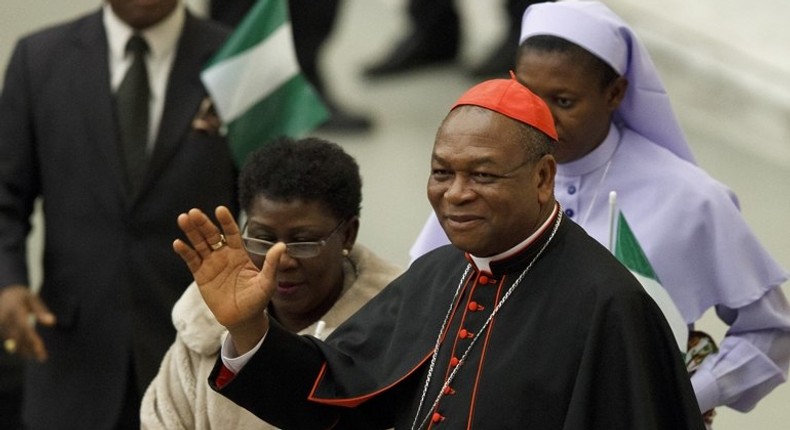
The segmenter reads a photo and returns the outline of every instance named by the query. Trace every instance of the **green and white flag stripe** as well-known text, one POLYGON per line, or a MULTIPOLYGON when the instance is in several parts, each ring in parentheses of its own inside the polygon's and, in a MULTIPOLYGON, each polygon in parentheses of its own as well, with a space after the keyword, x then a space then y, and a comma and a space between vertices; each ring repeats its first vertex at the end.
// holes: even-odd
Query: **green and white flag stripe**
POLYGON ((687 348, 688 334, 688 327, 676 305, 660 282, 629 225, 623 213, 619 211, 614 247, 614 253, 617 259, 627 267, 642 285, 645 290, 653 299, 662 311, 675 337, 681 351, 685 352, 687 348))
POLYGON ((273 92, 300 72, 291 38, 291 29, 289 24, 283 24, 258 44, 234 56, 229 56, 205 69, 201 76, 206 86, 211 89, 215 104, 224 121, 231 122, 243 115, 250 108, 273 92))
POLYGON ((219 51, 207 64, 202 73, 201 78, 213 100, 218 114, 227 128, 227 135, 238 165, 242 164, 248 153, 268 141, 281 135, 296 136, 309 131, 328 118, 328 112, 317 93, 301 74, 295 52, 286 2, 282 0, 259 0, 219 51))

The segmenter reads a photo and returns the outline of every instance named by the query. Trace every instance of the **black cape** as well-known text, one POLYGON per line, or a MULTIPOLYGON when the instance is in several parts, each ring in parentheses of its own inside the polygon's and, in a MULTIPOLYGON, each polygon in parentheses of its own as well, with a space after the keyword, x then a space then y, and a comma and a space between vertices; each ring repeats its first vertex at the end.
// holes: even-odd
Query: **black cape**
MULTIPOLYGON (((502 296, 533 259, 550 235, 549 230, 517 255, 491 265, 491 273, 481 272, 472 265, 451 313, 418 421, 428 420, 421 428, 476 429, 705 429, 676 341, 660 311, 636 280, 613 256, 572 221, 563 220, 554 238, 480 336, 435 409, 431 407, 446 378, 452 370, 453 357, 460 358, 502 296)), ((313 338, 292 335, 274 323, 260 349, 232 381, 218 391, 265 420, 284 429, 339 429, 412 428, 437 336, 468 261, 462 252, 448 245, 420 258, 402 275, 338 329, 323 343, 313 338)), ((213 386, 221 361, 209 381, 213 386)))

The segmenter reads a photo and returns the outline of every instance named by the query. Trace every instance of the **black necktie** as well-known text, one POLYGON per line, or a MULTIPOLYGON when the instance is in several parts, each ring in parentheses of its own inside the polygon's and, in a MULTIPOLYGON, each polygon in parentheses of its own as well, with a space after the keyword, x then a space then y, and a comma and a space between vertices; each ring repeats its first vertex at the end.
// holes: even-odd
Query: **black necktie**
POLYGON ((133 35, 129 40, 125 50, 133 56, 132 63, 118 89, 116 95, 116 108, 121 142, 128 179, 127 183, 130 194, 135 192, 144 174, 146 165, 146 149, 148 137, 149 111, 149 103, 150 91, 145 60, 145 56, 148 50, 148 45, 140 35, 133 35))

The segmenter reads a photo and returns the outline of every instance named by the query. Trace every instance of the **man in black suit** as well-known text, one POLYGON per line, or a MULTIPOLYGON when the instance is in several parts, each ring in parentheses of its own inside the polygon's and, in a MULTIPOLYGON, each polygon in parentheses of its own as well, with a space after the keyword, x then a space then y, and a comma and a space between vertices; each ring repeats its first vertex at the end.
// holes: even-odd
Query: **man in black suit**
MULTIPOLYGON (((372 78, 394 75, 410 71, 425 66, 440 64, 455 61, 460 51, 462 38, 461 21, 455 0, 407 0, 407 11, 411 29, 393 48, 384 58, 365 69, 365 75, 372 78)), ((471 75, 477 78, 506 77, 509 70, 514 68, 515 53, 521 28, 521 18, 526 8, 532 4, 550 0, 507 0, 504 5, 507 18, 507 31, 500 43, 486 58, 470 70, 471 75)))
POLYGON ((201 68, 228 36, 224 27, 190 16, 180 0, 160 0, 143 4, 127 0, 107 0, 100 10, 70 22, 40 31, 19 41, 10 60, 0 100, 0 260, 0 333, 5 351, 28 359, 25 378, 24 423, 30 429, 94 429, 139 428, 139 400, 175 335, 170 319, 170 309, 192 278, 171 248, 171 241, 180 233, 173 219, 186 208, 196 205, 208 209, 220 204, 234 204, 236 172, 227 143, 212 126, 210 102, 198 76, 201 68), (24 252, 35 200, 43 201, 45 239, 43 268, 45 277, 38 296, 30 290, 24 252), (124 125, 130 109, 120 96, 134 68, 147 84, 146 92, 130 100, 146 100, 143 137, 131 140, 124 125), (140 170, 129 170, 129 142, 140 145, 140 170), (125 52, 125 48, 132 35, 142 36, 140 55, 125 52))

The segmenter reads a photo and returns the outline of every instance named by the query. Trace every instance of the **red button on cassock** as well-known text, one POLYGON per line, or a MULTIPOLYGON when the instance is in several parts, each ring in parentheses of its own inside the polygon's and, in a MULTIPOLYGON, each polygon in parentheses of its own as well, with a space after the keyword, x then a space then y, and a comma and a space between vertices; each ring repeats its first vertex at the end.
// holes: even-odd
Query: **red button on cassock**
POLYGON ((432 422, 434 423, 438 423, 444 420, 444 417, 438 413, 436 411, 432 416, 432 422))
POLYGON ((489 282, 489 278, 487 276, 483 275, 479 277, 479 283, 483 284, 487 284, 489 282))
POLYGON ((453 367, 457 366, 459 362, 459 359, 456 357, 452 357, 450 361, 450 365, 453 367))
POLYGON ((459 332, 458 337, 462 339, 466 338, 470 338, 474 337, 474 334, 471 332, 465 329, 461 329, 459 332))

